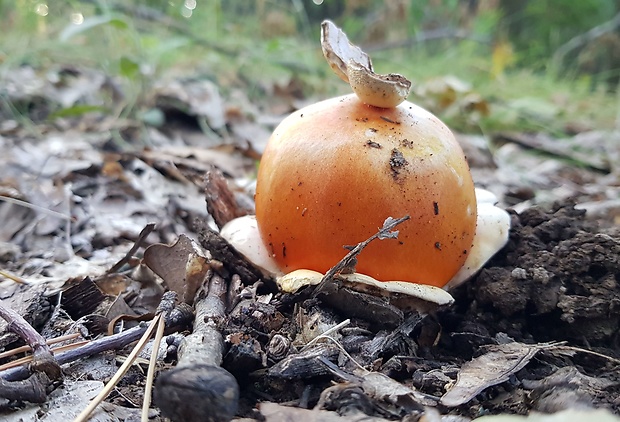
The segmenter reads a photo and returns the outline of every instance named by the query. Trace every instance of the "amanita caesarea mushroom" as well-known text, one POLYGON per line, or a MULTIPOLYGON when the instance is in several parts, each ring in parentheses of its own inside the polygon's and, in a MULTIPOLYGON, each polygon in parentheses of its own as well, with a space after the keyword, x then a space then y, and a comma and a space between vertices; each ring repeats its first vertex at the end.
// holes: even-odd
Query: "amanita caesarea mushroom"
MULTIPOLYGON (((320 102, 297 111, 285 119, 274 131, 261 160, 256 187, 256 215, 234 220, 222 228, 221 234, 247 258, 268 273, 279 276, 303 269, 324 273, 348 252, 343 247, 357 244, 376 232, 386 217, 412 217, 400 225, 398 238, 372 242, 357 258, 356 270, 364 276, 347 276, 379 293, 383 290, 411 291, 417 298, 421 295, 436 303, 450 303, 450 295, 440 288, 458 285, 479 270, 486 261, 507 242, 510 221, 508 213, 495 206, 495 197, 489 192, 475 189, 463 152, 450 131, 439 119, 427 111, 405 100, 412 84, 399 74, 376 75, 367 55, 350 43, 344 34, 330 22, 324 22, 322 28, 322 47, 327 60, 338 75, 352 86, 355 94, 320 102)), ((280 284, 284 290, 293 289, 286 276, 280 284)))

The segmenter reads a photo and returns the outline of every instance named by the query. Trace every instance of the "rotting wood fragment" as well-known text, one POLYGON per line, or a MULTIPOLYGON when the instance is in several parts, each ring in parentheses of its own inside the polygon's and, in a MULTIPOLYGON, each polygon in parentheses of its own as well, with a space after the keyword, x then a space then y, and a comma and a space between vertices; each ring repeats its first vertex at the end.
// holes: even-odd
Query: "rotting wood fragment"
POLYGON ((336 346, 329 344, 319 344, 301 353, 290 355, 267 370, 267 374, 271 377, 291 380, 296 379, 304 379, 331 374, 330 371, 325 365, 321 363, 321 359, 326 361, 336 360, 340 351, 336 346))
POLYGON ((200 228, 199 236, 201 245, 204 249, 209 251, 214 259, 223 263, 226 270, 231 274, 237 274, 245 285, 250 285, 264 278, 262 272, 251 264, 240 254, 224 239, 217 233, 210 229, 206 225, 200 228))
POLYGON ((207 209, 217 225, 220 229, 227 223, 233 219, 253 213, 253 211, 242 207, 238 204, 234 194, 228 185, 228 182, 221 171, 213 165, 210 170, 206 172, 205 181, 205 194, 207 209))

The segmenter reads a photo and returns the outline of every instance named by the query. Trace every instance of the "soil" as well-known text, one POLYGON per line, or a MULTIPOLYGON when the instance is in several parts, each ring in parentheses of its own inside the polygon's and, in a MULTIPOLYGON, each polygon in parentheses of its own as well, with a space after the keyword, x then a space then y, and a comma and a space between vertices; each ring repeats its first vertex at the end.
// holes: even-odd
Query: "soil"
MULTIPOLYGON (((576 406, 601 407, 620 413, 620 373, 617 362, 608 358, 619 358, 620 240, 617 233, 598 231, 595 224, 584 219, 584 212, 565 202, 549 208, 533 207, 519 214, 512 212, 512 228, 509 243, 475 277, 452 292, 456 300, 454 305, 430 315, 405 314, 397 328, 355 319, 339 339, 344 349, 359 363, 432 397, 441 397, 447 385, 454 381, 461 366, 475 357, 485 354, 489 346, 515 341, 527 344, 569 344, 577 349, 569 353, 543 352, 506 381, 490 387, 466 404, 455 407, 438 406, 441 413, 475 417, 484 414, 510 413, 527 414, 532 410, 557 411, 576 406), (585 353, 586 349, 596 351, 599 355, 585 353)), ((245 334, 245 344, 253 344, 255 359, 251 364, 233 359, 225 360, 224 367, 240 378, 243 415, 253 416, 257 403, 266 399, 311 408, 321 401, 322 408, 346 413, 351 404, 346 398, 331 401, 327 408, 319 396, 332 383, 333 375, 310 357, 297 367, 290 362, 283 369, 269 359, 269 340, 275 330, 290 337, 304 326, 299 314, 319 315, 335 323, 347 317, 312 299, 277 294, 272 306, 248 305, 244 314, 262 315, 249 324, 240 317, 231 319, 225 331, 245 334), (267 355, 269 370, 255 372, 262 367, 260 353, 267 355), (266 326, 277 320, 276 326, 266 326)), ((362 410, 371 416, 395 419, 421 412, 421 406, 391 404, 388 410, 366 393, 366 399, 374 405, 362 410)), ((319 354, 349 370, 352 366, 337 348, 327 344, 319 354)))
MULTIPOLYGON (((617 358, 620 354, 620 284, 620 238, 617 232, 598 231, 595 224, 584 219, 585 212, 574 209, 573 204, 558 204, 547 210, 534 206, 519 214, 513 213, 510 240, 504 249, 494 257, 478 275, 464 285, 452 292, 456 300, 455 306, 440 313, 438 318, 443 330, 439 348, 431 352, 436 356, 449 356, 457 361, 471 359, 483 344, 494 344, 499 335, 505 335, 517 341, 528 343, 562 342, 597 351, 603 355, 617 358)), ((618 413, 620 409, 618 364, 596 356, 578 353, 573 356, 545 356, 521 371, 509 382, 487 390, 468 411, 471 417, 477 406, 493 413, 525 413, 532 409, 539 410, 555 399, 555 409, 571 405, 565 394, 577 395, 580 399, 596 407, 607 407, 618 413), (568 390, 559 398, 535 398, 545 394, 550 386, 531 382, 544 379, 554 373, 566 371, 572 374, 553 384, 568 390), (567 380, 576 379, 575 373, 611 381, 604 389, 597 391, 579 392, 578 382, 571 386, 567 380), (537 385, 533 390, 525 386, 537 385)))

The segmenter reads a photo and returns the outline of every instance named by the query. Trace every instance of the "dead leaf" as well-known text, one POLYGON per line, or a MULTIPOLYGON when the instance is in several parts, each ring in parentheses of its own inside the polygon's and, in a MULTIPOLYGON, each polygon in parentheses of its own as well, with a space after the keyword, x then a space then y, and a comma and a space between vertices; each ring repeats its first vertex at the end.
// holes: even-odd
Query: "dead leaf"
POLYGON ((362 385, 363 390, 373 397, 377 399, 383 400, 389 403, 403 407, 409 411, 421 408, 422 405, 432 406, 436 405, 435 398, 419 392, 414 389, 403 384, 379 372, 369 372, 362 375, 362 385))
POLYGON ((369 416, 363 413, 340 415, 335 412, 316 409, 304 409, 291 407, 269 402, 264 402, 259 404, 259 409, 266 422, 293 422, 297 421, 314 422, 380 422, 387 421, 387 419, 369 416))
POLYGON ((206 79, 196 80, 175 80, 160 81, 152 88, 157 106, 163 108, 173 108, 178 110, 187 112, 196 116, 205 117, 210 127, 214 130, 223 129, 226 123, 224 105, 217 86, 212 82, 206 79))
POLYGON ((468 402, 485 389, 491 386, 507 381, 509 377, 526 366, 533 357, 540 351, 550 347, 550 344, 536 344, 532 345, 516 342, 489 346, 486 353, 464 364, 458 374, 457 380, 450 390, 439 399, 442 406, 455 407, 468 402))
POLYGON ((206 275, 210 268, 209 263, 210 257, 193 241, 185 235, 180 235, 178 240, 173 245, 155 244, 148 247, 145 251, 143 261, 154 272, 162 278, 170 290, 175 291, 184 302, 188 303, 192 303, 196 292, 204 280, 206 275))

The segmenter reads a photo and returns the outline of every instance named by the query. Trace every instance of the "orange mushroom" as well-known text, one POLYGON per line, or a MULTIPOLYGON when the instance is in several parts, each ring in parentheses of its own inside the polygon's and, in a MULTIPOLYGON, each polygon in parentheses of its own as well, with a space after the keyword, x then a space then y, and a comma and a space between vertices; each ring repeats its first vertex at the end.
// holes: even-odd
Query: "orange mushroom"
POLYGON ((432 114, 409 102, 405 102, 394 108, 379 108, 362 103, 354 94, 317 103, 293 113, 276 128, 261 159, 256 188, 256 216, 262 239, 284 273, 302 268, 325 272, 347 253, 343 246, 354 245, 375 233, 387 217, 398 217, 409 214, 412 218, 400 225, 398 239, 371 243, 359 256, 356 270, 380 280, 399 280, 441 286, 448 282, 463 264, 471 247, 476 227, 476 202, 473 182, 463 152, 448 128, 432 114))
POLYGON ((383 281, 399 280, 442 287, 459 271, 471 249, 476 228, 477 208, 473 182, 463 153, 450 130, 429 112, 405 100, 411 83, 400 75, 378 75, 373 72, 370 60, 361 50, 349 43, 345 35, 328 21, 322 26, 322 44, 326 58, 339 76, 350 83, 356 94, 323 101, 299 110, 286 118, 274 131, 261 159, 256 188, 256 217, 261 238, 282 271, 287 272, 302 268, 325 272, 347 253, 346 246, 356 244, 377 232, 387 217, 412 216, 399 226, 399 239, 371 243, 358 257, 356 271, 383 281))

